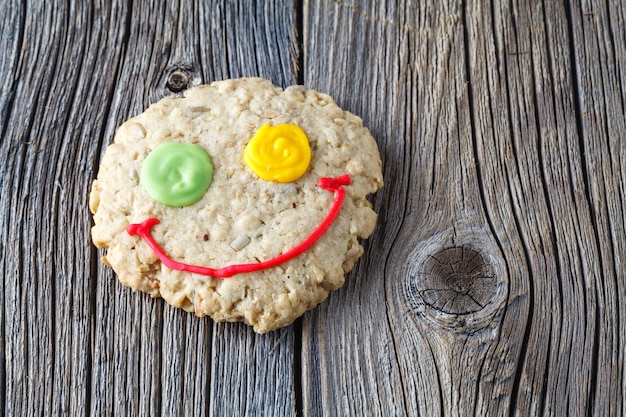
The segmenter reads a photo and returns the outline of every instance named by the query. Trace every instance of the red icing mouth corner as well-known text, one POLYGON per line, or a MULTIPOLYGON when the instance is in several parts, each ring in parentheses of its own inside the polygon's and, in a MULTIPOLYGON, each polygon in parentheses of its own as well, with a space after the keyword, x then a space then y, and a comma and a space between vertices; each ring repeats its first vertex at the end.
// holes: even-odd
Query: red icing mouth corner
POLYGON ((350 185, 351 181, 350 176, 346 174, 336 178, 320 178, 317 185, 321 188, 334 193, 334 201, 327 215, 318 226, 303 242, 281 255, 259 263, 235 264, 217 269, 201 266, 182 263, 171 259, 154 239, 150 232, 151 228, 161 222, 156 218, 149 218, 141 223, 130 224, 127 228, 127 233, 132 236, 137 235, 144 239, 149 246, 165 266, 173 270, 184 271, 219 278, 227 278, 240 273, 256 272, 277 266, 300 255, 310 248, 330 227, 340 212, 345 196, 344 185, 350 185))

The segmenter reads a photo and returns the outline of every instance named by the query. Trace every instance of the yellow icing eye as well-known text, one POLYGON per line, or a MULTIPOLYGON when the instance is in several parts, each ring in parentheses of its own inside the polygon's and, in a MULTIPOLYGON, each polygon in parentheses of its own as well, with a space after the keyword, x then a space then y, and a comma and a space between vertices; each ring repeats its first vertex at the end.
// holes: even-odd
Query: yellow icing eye
POLYGON ((247 166, 259 177, 266 180, 286 183, 300 178, 306 171, 309 165, 311 157, 311 152, 307 136, 299 126, 288 124, 284 124, 273 126, 267 124, 260 127, 245 148, 244 159, 247 166))

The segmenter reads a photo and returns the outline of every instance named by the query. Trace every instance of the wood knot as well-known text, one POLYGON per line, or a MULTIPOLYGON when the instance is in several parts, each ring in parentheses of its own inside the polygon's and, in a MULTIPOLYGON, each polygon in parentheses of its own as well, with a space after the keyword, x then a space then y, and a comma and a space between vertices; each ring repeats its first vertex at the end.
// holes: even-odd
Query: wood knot
POLYGON ((505 305, 508 283, 505 262, 497 244, 487 235, 472 229, 464 233, 457 230, 453 233, 445 232, 438 234, 418 244, 410 253, 402 272, 405 278, 403 292, 412 311, 432 322, 452 330, 471 333, 489 325, 505 305))
POLYGON ((193 78, 194 78, 191 70, 187 68, 180 66, 182 67, 177 67, 171 70, 167 78, 166 84, 166 88, 174 93, 178 93, 188 88, 192 82, 193 78))
POLYGON ((473 313, 482 309, 490 302, 495 290, 496 280, 491 266, 486 262, 479 252, 469 248, 459 247, 450 247, 430 256, 424 264, 419 291, 424 302, 430 307, 447 314, 461 315, 473 313))

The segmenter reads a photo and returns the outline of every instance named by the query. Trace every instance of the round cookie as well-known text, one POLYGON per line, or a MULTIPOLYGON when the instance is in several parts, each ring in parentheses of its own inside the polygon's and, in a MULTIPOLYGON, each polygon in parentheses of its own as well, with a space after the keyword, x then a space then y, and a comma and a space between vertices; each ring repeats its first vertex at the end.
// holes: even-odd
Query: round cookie
POLYGON ((383 186, 380 157, 374 139, 358 117, 339 108, 329 96, 298 86, 282 89, 263 79, 246 78, 220 81, 186 90, 183 96, 170 96, 150 106, 145 112, 123 123, 103 157, 97 179, 93 183, 89 204, 94 217, 92 239, 97 248, 107 248, 103 261, 114 269, 123 285, 160 297, 172 305, 218 321, 242 321, 253 326, 256 332, 263 333, 289 324, 343 284, 344 277, 364 251, 357 239, 370 236, 377 217, 366 197, 383 186), (193 195, 178 199, 179 189, 193 195), (257 140, 272 142, 258 145, 257 140))

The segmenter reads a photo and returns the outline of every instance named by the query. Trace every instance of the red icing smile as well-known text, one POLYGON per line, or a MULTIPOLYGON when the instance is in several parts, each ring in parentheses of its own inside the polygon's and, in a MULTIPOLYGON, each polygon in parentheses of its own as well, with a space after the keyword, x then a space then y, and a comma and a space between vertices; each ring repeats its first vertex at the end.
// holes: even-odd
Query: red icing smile
POLYGON ((137 235, 143 238, 165 266, 171 269, 220 278, 227 278, 240 273, 254 272, 277 266, 291 259, 300 255, 310 248, 328 229, 339 213, 345 197, 345 190, 343 186, 351 183, 350 176, 348 174, 335 178, 320 178, 317 186, 334 193, 334 201, 327 215, 316 229, 300 244, 281 255, 259 263, 235 264, 218 269, 182 263, 171 259, 154 239, 149 230, 161 222, 155 218, 149 218, 141 223, 131 224, 127 227, 127 232, 132 236, 137 235))

